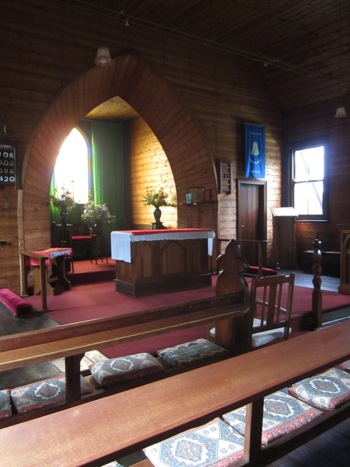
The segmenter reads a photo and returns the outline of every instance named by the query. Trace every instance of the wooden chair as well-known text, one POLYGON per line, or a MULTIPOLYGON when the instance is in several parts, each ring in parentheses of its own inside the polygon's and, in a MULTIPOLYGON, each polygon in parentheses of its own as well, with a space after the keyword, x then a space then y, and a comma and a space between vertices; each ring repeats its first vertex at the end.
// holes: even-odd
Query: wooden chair
POLYGON ((93 242, 93 236, 90 235, 88 227, 86 224, 74 224, 69 226, 68 231, 68 245, 72 248, 73 252, 71 259, 72 272, 74 273, 74 249, 77 247, 84 251, 87 256, 91 259, 92 256, 91 253, 93 242))
POLYGON ((288 339, 290 332, 290 323, 294 288, 295 274, 291 273, 287 275, 281 275, 257 277, 252 278, 251 289, 251 349, 255 349, 278 342, 282 340, 288 339))

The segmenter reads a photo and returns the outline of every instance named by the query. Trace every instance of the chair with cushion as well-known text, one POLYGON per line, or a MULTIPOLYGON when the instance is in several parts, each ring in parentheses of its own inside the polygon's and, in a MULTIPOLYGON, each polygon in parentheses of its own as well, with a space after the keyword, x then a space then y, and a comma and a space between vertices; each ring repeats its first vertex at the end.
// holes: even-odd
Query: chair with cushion
POLYGON ((254 349, 275 343, 288 338, 290 333, 290 323, 292 307, 295 277, 294 272, 286 275, 265 276, 252 278, 251 289, 251 348, 254 349))
MULTIPOLYGON (((77 250, 80 250, 80 253, 87 257, 91 258, 91 252, 93 241, 93 237, 94 236, 90 235, 89 228, 87 224, 74 224, 68 227, 68 231, 69 239, 68 244, 72 249, 77 255, 77 250)), ((72 268, 72 272, 74 272, 74 266, 73 257, 71 258, 72 268)))

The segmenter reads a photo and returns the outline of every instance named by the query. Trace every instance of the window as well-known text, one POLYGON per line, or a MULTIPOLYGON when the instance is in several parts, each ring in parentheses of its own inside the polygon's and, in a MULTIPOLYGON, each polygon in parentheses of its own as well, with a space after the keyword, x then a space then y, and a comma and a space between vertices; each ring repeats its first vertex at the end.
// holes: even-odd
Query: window
POLYGON ((293 182, 294 188, 293 192, 294 198, 294 207, 299 215, 299 219, 322 219, 326 218, 326 190, 325 181, 326 169, 325 145, 316 145, 314 146, 307 146, 293 150, 293 182))
POLYGON ((89 154, 88 145, 84 137, 80 131, 75 128, 70 133, 62 145, 56 161, 53 178, 53 184, 58 190, 59 195, 63 187, 72 193, 75 202, 83 204, 87 202, 89 190, 89 154))

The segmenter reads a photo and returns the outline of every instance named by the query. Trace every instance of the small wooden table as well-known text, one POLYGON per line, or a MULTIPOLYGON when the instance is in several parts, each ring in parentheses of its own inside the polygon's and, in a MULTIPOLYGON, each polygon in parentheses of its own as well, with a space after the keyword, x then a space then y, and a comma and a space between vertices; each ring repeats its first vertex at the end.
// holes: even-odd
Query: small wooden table
POLYGON ((26 270, 28 266, 39 267, 40 292, 42 298, 41 302, 43 311, 47 310, 47 298, 48 290, 53 295, 57 295, 61 293, 65 290, 70 290, 71 284, 66 277, 65 272, 65 258, 72 255, 72 248, 46 248, 48 249, 29 251, 20 251, 21 267, 21 294, 23 295, 27 294, 27 283, 26 270), (47 267, 51 264, 55 264, 57 273, 57 276, 49 281, 47 274, 47 267), (55 280, 55 286, 50 285, 55 280))

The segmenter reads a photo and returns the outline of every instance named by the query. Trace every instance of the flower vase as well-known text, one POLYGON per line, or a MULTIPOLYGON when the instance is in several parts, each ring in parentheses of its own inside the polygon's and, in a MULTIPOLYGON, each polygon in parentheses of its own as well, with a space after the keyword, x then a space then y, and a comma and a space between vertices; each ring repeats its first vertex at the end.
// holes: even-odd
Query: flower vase
POLYGON ((60 217, 62 226, 67 227, 67 223, 69 215, 68 211, 66 207, 62 207, 60 211, 60 217))
POLYGON ((69 214, 67 207, 61 207, 60 211, 61 229, 60 236, 60 240, 61 246, 65 246, 69 244, 68 225, 67 226, 69 214))
POLYGON ((159 207, 156 207, 153 213, 155 221, 157 224, 160 223, 160 220, 162 212, 161 211, 159 207))
POLYGON ((97 219, 95 224, 93 228, 95 234, 98 235, 102 235, 103 233, 103 228, 102 221, 99 219, 97 219))
POLYGON ((161 221, 160 220, 162 212, 161 211, 159 207, 156 207, 153 213, 155 221, 154 226, 156 229, 163 229, 164 227, 161 221))

